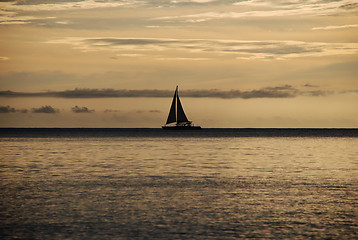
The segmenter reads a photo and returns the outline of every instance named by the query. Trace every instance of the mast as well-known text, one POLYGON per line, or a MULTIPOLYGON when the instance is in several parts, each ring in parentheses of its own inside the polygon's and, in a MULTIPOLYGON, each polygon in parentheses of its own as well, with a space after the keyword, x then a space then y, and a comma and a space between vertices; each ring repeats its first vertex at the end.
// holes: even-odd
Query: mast
POLYGON ((185 114, 179 98, 178 91, 178 85, 176 90, 177 98, 177 124, 184 122, 189 122, 185 114))

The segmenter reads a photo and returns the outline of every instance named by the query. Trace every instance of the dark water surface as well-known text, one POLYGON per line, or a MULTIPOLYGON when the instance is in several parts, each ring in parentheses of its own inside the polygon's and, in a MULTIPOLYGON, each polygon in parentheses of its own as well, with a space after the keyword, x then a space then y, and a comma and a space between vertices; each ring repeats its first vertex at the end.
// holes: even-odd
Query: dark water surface
POLYGON ((0 129, 0 239, 230 239, 253 238, 296 239, 357 239, 358 235, 358 137, 357 129, 205 129, 193 132, 174 132, 157 129, 0 129))
POLYGON ((177 131, 173 130, 163 130, 160 128, 0 128, 0 137, 83 137, 358 137, 358 129, 330 128, 332 129, 320 128, 204 128, 200 130, 181 130, 177 131))

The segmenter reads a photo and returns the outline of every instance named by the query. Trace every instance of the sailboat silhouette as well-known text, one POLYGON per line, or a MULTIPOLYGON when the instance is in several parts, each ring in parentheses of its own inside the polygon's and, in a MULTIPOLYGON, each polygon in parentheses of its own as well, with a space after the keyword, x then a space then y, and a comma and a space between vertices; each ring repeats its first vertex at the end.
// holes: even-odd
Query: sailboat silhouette
POLYGON ((176 88, 172 102, 171 106, 166 123, 162 128, 166 130, 197 130, 202 128, 199 126, 194 126, 191 121, 188 120, 185 114, 181 103, 179 98, 178 91, 178 86, 176 86, 176 88))

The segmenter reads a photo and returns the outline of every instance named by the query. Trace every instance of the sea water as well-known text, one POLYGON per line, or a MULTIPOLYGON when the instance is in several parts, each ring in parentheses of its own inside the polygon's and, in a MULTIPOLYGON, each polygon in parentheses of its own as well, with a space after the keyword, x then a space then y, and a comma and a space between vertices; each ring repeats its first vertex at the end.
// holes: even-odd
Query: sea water
POLYGON ((300 239, 310 238, 347 239, 358 238, 358 137, 320 135, 306 136, 301 134, 286 136, 254 134, 241 136, 225 133, 175 133, 164 133, 159 129, 146 134, 128 130, 116 135, 100 134, 62 134, 36 135, 37 133, 0 137, 0 239, 227 239, 250 238, 300 239))

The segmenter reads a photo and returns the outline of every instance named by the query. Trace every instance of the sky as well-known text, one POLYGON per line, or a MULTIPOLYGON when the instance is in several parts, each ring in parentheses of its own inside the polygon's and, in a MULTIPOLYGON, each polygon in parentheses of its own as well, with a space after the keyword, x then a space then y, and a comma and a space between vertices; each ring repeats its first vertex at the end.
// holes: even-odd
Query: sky
POLYGON ((286 1, 232 0, 88 0, 24 0, 16 1, 6 0, 0 3, 0 127, 160 127, 166 121, 175 87, 179 85, 179 95, 188 118, 202 127, 278 127, 358 128, 358 0, 290 0, 286 1))

